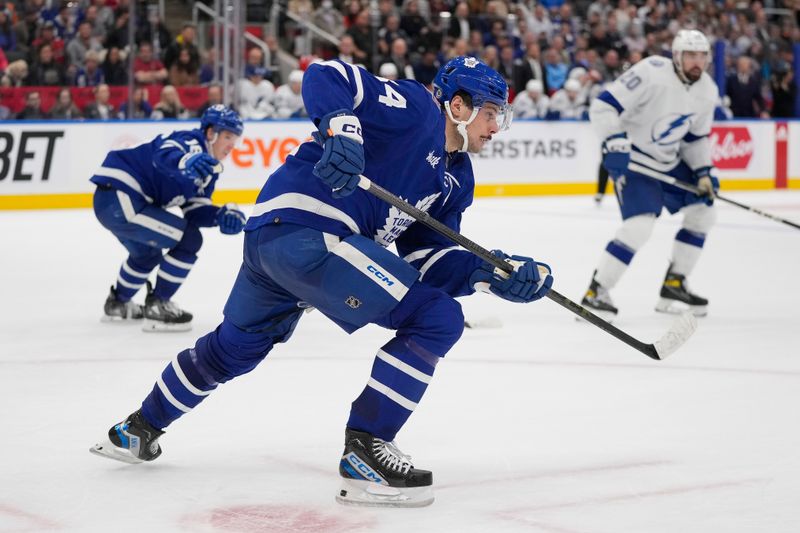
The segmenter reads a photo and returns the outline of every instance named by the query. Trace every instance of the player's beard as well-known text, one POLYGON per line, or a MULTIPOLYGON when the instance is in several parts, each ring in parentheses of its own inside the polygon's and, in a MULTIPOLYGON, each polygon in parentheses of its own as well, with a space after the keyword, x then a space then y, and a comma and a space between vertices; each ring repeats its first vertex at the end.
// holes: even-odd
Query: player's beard
POLYGON ((695 67, 688 71, 684 71, 684 74, 688 80, 693 83, 698 81, 702 75, 703 71, 700 67, 695 67))

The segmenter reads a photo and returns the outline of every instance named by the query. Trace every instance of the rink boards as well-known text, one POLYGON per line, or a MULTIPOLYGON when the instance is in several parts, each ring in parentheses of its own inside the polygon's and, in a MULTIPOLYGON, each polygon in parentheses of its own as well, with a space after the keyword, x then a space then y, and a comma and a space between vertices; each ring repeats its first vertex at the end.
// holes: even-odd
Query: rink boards
MULTIPOLYGON (((90 207, 93 187, 88 180, 100 165, 109 150, 133 146, 174 130, 198 127, 197 121, 155 122, 151 121, 103 122, 26 121, 0 123, 0 209, 63 208, 90 207)), ((481 153, 473 156, 476 179, 476 196, 517 196, 551 194, 593 194, 600 157, 599 143, 588 122, 559 121, 553 122, 517 120, 509 131, 497 135, 481 153)), ((716 124, 711 136, 714 161, 725 190, 750 190, 800 187, 800 121, 730 121, 716 124)), ((214 200, 221 202, 253 203, 263 182, 301 143, 308 140, 313 127, 308 120, 247 122, 241 143, 224 163, 225 170, 218 184, 214 200)))

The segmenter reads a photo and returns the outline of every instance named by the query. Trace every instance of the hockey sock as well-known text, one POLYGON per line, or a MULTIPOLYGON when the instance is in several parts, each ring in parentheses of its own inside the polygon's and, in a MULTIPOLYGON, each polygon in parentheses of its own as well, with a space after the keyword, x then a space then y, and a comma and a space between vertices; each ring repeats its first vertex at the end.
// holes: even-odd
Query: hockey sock
POLYGON ((595 278, 601 286, 609 289, 614 287, 627 269, 635 254, 635 250, 633 250, 620 241, 614 240, 609 242, 602 256, 597 268, 597 272, 595 278))
POLYGON ((196 255, 173 249, 164 255, 160 263, 154 295, 158 298, 164 300, 168 300, 175 294, 187 277, 193 265, 197 259, 196 255))
POLYGON ((141 289, 155 265, 148 265, 129 257, 120 267, 115 289, 117 299, 122 302, 130 301, 135 294, 141 289))
POLYGON ((142 413, 145 419, 156 428, 163 429, 184 414, 189 412, 216 388, 217 384, 197 363, 197 356, 194 349, 188 349, 179 353, 167 366, 159 377, 151 392, 142 403, 142 413))
POLYGON ((695 232, 682 228, 676 235, 673 247, 671 264, 672 263, 671 271, 675 273, 686 276, 690 275, 698 261, 705 241, 705 234, 695 232))
POLYGON ((352 404, 348 427, 369 433, 387 441, 392 441, 397 433, 417 406, 431 380, 438 357, 421 353, 411 349, 406 336, 398 336, 382 347, 377 353, 367 385, 361 394, 352 404))

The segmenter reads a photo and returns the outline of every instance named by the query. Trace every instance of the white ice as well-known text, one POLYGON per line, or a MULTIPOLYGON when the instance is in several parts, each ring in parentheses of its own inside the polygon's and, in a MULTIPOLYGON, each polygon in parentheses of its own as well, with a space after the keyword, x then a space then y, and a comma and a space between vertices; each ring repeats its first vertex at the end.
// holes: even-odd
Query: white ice
MULTIPOLYGON (((333 501, 339 484, 337 467, 349 405, 365 385, 375 351, 391 333, 372 326, 349 337, 316 312, 304 317, 290 343, 278 346, 256 370, 221 387, 194 411, 170 426, 161 443, 165 453, 154 463, 133 466, 102 459, 87 452, 113 424, 137 408, 170 358, 216 326, 241 258, 241 239, 206 230, 202 256, 175 301, 196 314, 194 329, 189 333, 155 334, 99 322, 102 305, 125 252, 88 210, 0 212, 0 531, 429 532, 659 533, 714 532, 800 532, 800 231, 719 202, 719 218, 690 286, 712 302, 694 337, 666 361, 653 361, 546 299, 523 307, 482 295, 461 300, 469 319, 502 319, 503 328, 469 330, 441 364, 425 398, 397 439, 402 450, 412 455, 417 466, 434 470, 436 502, 423 510, 344 508, 333 501)), ((616 204, 610 195, 599 209, 586 197, 477 200, 465 218, 463 233, 484 246, 533 256, 552 265, 558 291, 579 301, 600 252, 619 224, 616 204)), ((667 330, 671 319, 653 311, 678 222, 677 217, 662 216, 652 237, 613 294, 622 312, 616 325, 640 339, 653 343, 667 330)), ((728 193, 736 199, 800 223, 800 191, 728 193)))

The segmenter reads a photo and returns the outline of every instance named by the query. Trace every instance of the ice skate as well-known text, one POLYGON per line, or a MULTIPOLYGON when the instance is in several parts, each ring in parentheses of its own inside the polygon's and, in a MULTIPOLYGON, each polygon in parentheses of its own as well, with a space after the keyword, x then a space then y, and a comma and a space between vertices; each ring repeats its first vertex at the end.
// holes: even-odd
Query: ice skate
POLYGON ((90 448, 90 452, 108 458, 132 464, 153 460, 160 456, 161 449, 157 441, 164 432, 151 426, 143 417, 139 409, 121 422, 109 429, 108 438, 90 448))
POLYGON ((590 285, 581 302, 581 305, 600 317, 609 322, 613 320, 619 311, 614 305, 608 290, 598 283, 595 278, 596 272, 595 270, 590 285))
POLYGON ((690 292, 684 275, 673 273, 670 269, 667 273, 660 292, 660 298, 656 306, 655 311, 674 314, 680 314, 690 309, 694 315, 700 317, 707 315, 708 300, 690 292))
POLYGON ((139 320, 143 319, 143 306, 132 301, 123 302, 119 300, 115 288, 112 286, 104 305, 104 315, 101 320, 105 322, 117 322, 139 320))
POLYGON ((148 292, 143 310, 145 319, 142 331, 187 331, 191 329, 192 314, 179 308, 175 303, 170 300, 164 300, 157 297, 153 294, 152 287, 148 281, 148 292))
POLYGON ((410 457, 402 453, 393 442, 387 442, 364 432, 347 429, 344 452, 340 462, 339 471, 343 479, 340 491, 336 498, 338 502, 344 504, 380 507, 420 507, 430 505, 434 499, 432 488, 432 472, 414 468, 410 457))

